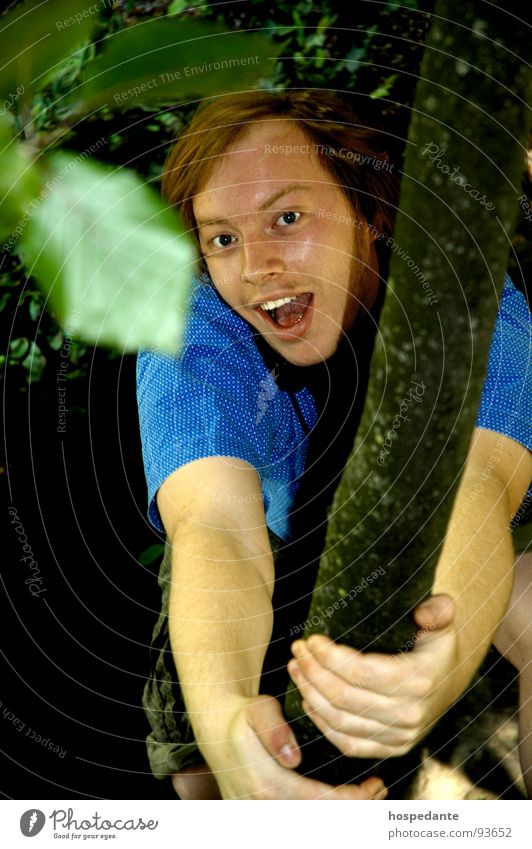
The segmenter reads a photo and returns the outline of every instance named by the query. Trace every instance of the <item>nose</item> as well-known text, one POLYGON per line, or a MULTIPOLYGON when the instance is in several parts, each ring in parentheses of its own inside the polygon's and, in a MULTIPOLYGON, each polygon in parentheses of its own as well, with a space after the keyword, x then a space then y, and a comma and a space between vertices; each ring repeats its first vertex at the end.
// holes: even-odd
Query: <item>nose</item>
POLYGON ((258 237, 258 238, 246 241, 242 247, 241 254, 241 280, 255 284, 259 284, 265 280, 270 280, 285 270, 285 265, 279 243, 275 240, 271 240, 258 237))

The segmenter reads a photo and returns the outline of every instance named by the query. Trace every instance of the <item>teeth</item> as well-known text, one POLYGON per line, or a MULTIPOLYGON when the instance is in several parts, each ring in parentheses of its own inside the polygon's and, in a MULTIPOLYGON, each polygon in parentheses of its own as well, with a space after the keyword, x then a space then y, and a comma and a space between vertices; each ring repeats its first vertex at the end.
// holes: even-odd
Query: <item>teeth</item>
POLYGON ((282 306, 295 300, 297 296, 283 298, 276 301, 268 301, 260 304, 261 309, 265 311, 270 311, 282 306))

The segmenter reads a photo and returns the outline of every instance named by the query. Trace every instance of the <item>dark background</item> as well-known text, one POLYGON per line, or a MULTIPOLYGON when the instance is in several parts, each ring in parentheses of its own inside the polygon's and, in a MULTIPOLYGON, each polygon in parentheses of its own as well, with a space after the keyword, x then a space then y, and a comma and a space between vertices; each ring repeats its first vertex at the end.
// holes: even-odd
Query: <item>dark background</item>
POLYGON ((169 785, 150 776, 143 742, 148 729, 141 706, 141 694, 148 667, 148 645, 159 602, 155 570, 139 565, 138 555, 157 539, 145 520, 145 489, 136 416, 134 358, 109 361, 104 352, 95 352, 87 387, 87 411, 73 410, 67 414, 66 433, 56 433, 57 403, 50 376, 10 403, 6 423, 12 501, 39 566, 42 593, 33 597, 25 580, 33 574, 23 561, 23 551, 12 526, 5 533, 11 551, 2 568, 7 600, 3 622, 2 706, 3 792, 17 798, 67 798, 89 796, 108 798, 148 798, 169 793, 169 785), (35 741, 29 728, 67 753, 62 757, 35 741), (26 724, 21 730, 5 716, 6 709, 26 724))
MULTIPOLYGON (((0 325, 5 336, 3 400, 5 455, 0 472, 5 496, 2 571, 3 603, 0 678, 0 723, 1 793, 4 798, 175 798, 169 783, 155 780, 149 770, 143 741, 148 729, 141 705, 141 694, 149 666, 148 646, 159 607, 156 560, 143 566, 141 554, 160 539, 146 521, 146 494, 136 411, 134 358, 89 348, 64 337, 35 285, 26 279, 16 256, 3 256, 0 266, 0 325), (31 575, 7 507, 15 508, 40 571, 41 593, 34 598, 25 582, 31 575), (70 345, 65 401, 68 410, 64 434, 59 432, 57 380, 65 344, 70 345), (32 343, 39 347, 32 365, 27 354, 32 343), (59 754, 47 747, 46 742, 61 748, 59 754)), ((432 2, 410 3, 399 9, 372 3, 352 3, 346 10, 334 2, 315 4, 303 2, 247 2, 206 6, 200 14, 209 19, 220 17, 233 29, 272 24, 292 26, 282 55, 295 57, 278 65, 276 83, 359 90, 362 110, 370 117, 378 112, 396 139, 394 157, 400 159, 432 2), (323 39, 316 38, 317 28, 325 16, 330 24, 323 39), (378 101, 367 95, 385 84, 386 96, 378 101)), ((69 135, 65 147, 82 151, 103 135, 109 142, 97 155, 109 162, 131 165, 156 183, 168 144, 186 116, 187 109, 152 113, 138 108, 123 115, 108 112, 82 124, 69 135)), ((108 32, 166 12, 170 2, 121 3, 102 13, 101 32, 108 32)), ((522 221, 514 242, 526 277, 530 277, 530 226, 522 221)), ((42 130, 55 126, 54 99, 67 83, 59 76, 41 96, 50 105, 42 130)), ((526 177, 523 190, 531 191, 526 177)))

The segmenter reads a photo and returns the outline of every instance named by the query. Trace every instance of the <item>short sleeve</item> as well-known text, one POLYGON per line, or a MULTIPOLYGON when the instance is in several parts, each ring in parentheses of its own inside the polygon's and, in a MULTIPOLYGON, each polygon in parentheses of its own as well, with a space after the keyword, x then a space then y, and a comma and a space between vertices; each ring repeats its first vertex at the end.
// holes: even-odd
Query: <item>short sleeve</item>
POLYGON ((256 437, 256 430, 249 412, 254 405, 240 378, 239 370, 230 351, 221 353, 211 349, 192 346, 179 359, 145 352, 139 355, 137 366, 137 397, 145 473, 148 487, 149 517, 156 528, 163 530, 155 499, 159 487, 175 470, 195 460, 212 456, 226 456, 237 457, 260 469, 261 455, 256 437))
POLYGON ((524 296, 507 277, 502 295, 491 344, 486 375, 476 425, 500 433, 513 439, 532 450, 532 324, 530 311, 524 296))

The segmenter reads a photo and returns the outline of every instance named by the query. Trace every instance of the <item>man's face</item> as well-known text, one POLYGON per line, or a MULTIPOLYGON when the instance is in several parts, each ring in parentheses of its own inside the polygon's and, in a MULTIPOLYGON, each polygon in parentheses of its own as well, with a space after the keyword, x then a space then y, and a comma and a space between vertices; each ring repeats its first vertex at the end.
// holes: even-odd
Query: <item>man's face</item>
POLYGON ((311 365, 329 358, 336 350, 344 332, 352 326, 360 309, 372 307, 378 286, 377 261, 365 222, 355 220, 355 214, 344 192, 320 163, 313 144, 298 127, 268 120, 243 132, 218 161, 210 178, 194 199, 193 210, 199 228, 200 246, 214 284, 222 298, 266 339, 269 345, 294 365, 311 365))

